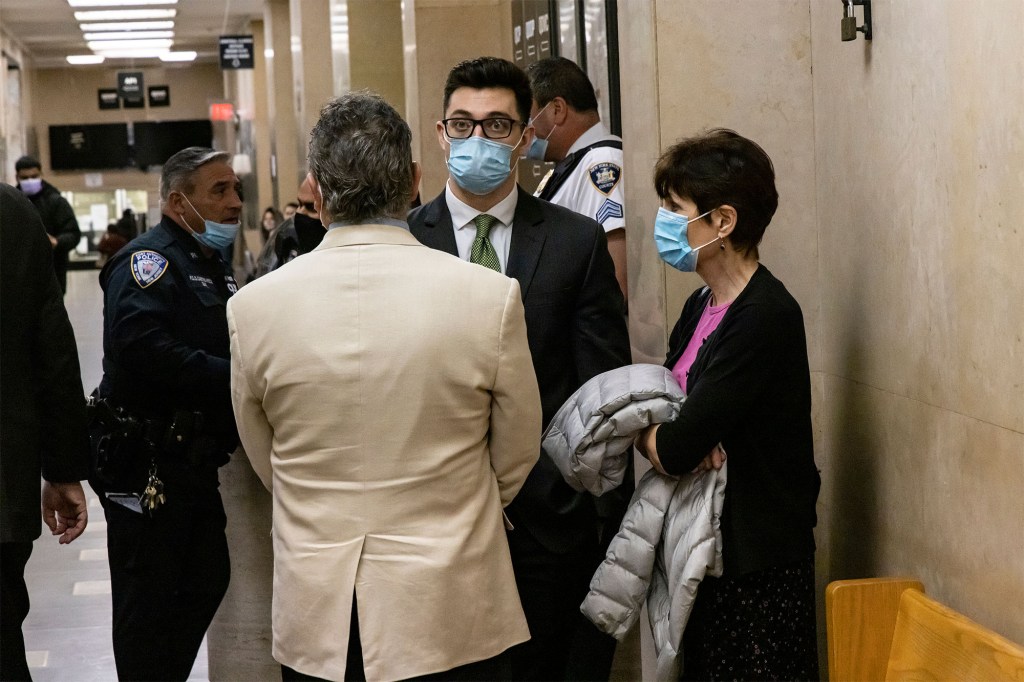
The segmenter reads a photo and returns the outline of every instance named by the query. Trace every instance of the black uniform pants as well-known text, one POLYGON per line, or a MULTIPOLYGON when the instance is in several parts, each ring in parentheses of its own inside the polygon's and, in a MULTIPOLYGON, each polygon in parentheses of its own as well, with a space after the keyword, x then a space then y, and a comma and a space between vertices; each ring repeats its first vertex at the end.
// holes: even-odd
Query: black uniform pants
POLYGON ((524 529, 516 529, 507 533, 519 595, 531 634, 531 639, 510 649, 514 680, 608 680, 616 643, 614 639, 600 631, 581 614, 580 606, 589 589, 589 582, 603 558, 595 533, 593 544, 585 542, 565 553, 554 553, 538 542, 524 529))
POLYGON ((22 625, 29 611, 29 596, 24 578, 24 569, 34 546, 31 542, 2 542, 0 546, 0 578, 2 582, 0 589, 0 619, 2 625, 0 632, 0 680, 9 681, 31 680, 26 658, 22 625))
POLYGON ((113 610, 113 647, 119 680, 187 680, 206 631, 227 589, 230 569, 225 529, 226 519, 219 492, 215 487, 185 491, 167 486, 168 501, 149 517, 105 500, 113 610))

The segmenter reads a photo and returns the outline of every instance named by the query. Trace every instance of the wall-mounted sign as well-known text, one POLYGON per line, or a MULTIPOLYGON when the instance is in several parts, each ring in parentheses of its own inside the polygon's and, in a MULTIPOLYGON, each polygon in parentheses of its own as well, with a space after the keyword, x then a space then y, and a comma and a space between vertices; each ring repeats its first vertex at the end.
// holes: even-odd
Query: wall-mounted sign
POLYGON ((118 85, 117 91, 122 99, 125 108, 140 108, 144 107, 144 93, 143 72, 117 72, 118 85))
POLYGON ((113 109, 120 109, 120 101, 117 89, 98 89, 98 105, 100 110, 113 109))
POLYGON ((165 85, 158 86, 150 86, 148 89, 148 98, 150 107, 158 107, 169 106, 170 104, 169 86, 165 85))
POLYGON ((223 70, 244 69, 254 69, 254 63, 253 53, 254 45, 253 35, 226 35, 219 37, 220 65, 223 70))

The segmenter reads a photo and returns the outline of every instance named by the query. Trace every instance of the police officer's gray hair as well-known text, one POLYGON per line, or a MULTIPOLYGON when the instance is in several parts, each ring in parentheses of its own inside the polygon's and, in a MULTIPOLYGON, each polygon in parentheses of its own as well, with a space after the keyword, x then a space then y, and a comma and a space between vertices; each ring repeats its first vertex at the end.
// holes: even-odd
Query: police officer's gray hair
POLYGON ((323 194, 324 217, 331 222, 357 223, 384 217, 405 217, 411 200, 413 177, 411 147, 412 136, 409 127, 394 108, 378 95, 367 91, 348 93, 329 102, 321 111, 320 118, 312 130, 309 146, 309 167, 323 194))
POLYGON ((195 190, 194 175, 199 168, 208 163, 215 162, 229 163, 232 157, 228 152, 220 151, 203 147, 189 147, 173 154, 163 165, 160 183, 160 196, 161 202, 166 202, 172 190, 188 194, 195 190))

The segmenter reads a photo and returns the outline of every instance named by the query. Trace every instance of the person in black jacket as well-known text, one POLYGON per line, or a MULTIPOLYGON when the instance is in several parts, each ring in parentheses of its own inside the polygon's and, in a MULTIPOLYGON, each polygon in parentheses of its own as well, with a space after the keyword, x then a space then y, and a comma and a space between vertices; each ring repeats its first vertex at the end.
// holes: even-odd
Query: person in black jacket
POLYGON ((62 545, 73 541, 84 531, 88 519, 86 499, 79 481, 88 477, 89 463, 86 409, 75 338, 52 265, 51 247, 37 212, 22 194, 9 185, 0 183, 0 237, 4 246, 0 253, 0 435, 0 554, 2 586, 0 590, 0 680, 30 680, 21 627, 29 609, 29 597, 24 579, 24 569, 40 531, 40 502, 45 522, 62 545), (40 495, 40 475, 45 479, 40 495))
POLYGON ((81 238, 81 232, 72 207, 61 195, 58 189, 42 179, 40 162, 29 156, 23 156, 17 160, 15 165, 18 187, 31 201, 40 215, 51 245, 53 265, 62 293, 66 291, 67 274, 70 251, 77 246, 81 238))
POLYGON ((645 429, 636 444, 660 472, 673 475, 729 464, 722 520, 724 572, 721 578, 705 578, 700 585, 683 641, 683 679, 818 679, 814 596, 815 506, 821 481, 813 459, 810 381, 804 325, 800 307, 782 284, 758 260, 758 245, 779 203, 771 160, 758 145, 730 130, 718 129, 677 143, 662 156, 655 168, 655 187, 662 201, 653 231, 661 258, 677 269, 697 272, 707 284, 691 294, 672 333, 667 364, 688 394, 676 421, 645 429))
POLYGON ((104 295, 103 378, 99 388, 100 400, 121 415, 117 428, 105 428, 110 439, 97 461, 97 475, 90 481, 101 495, 106 517, 113 606, 113 650, 120 680, 185 680, 189 675, 205 633, 227 589, 230 571, 225 529, 226 519, 219 491, 218 470, 239 443, 230 398, 230 368, 226 302, 237 289, 230 267, 218 254, 236 238, 241 212, 240 182, 229 164, 230 154, 192 146, 173 155, 163 166, 160 187, 162 221, 124 247, 106 265, 99 276, 104 295))

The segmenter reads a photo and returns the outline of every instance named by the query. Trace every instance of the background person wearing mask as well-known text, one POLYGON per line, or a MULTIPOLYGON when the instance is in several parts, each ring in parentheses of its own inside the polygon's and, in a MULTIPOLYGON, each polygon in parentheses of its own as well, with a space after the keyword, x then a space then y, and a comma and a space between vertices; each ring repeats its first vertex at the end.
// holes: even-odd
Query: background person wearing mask
POLYGON ((29 156, 23 156, 16 161, 15 168, 19 188, 30 200, 38 212, 48 235, 52 250, 53 267, 62 293, 66 292, 69 253, 77 246, 81 238, 81 232, 72 207, 61 195, 58 189, 41 178, 41 166, 38 160, 29 156))
MULTIPOLYGON (((446 188, 438 197, 411 212, 409 222, 414 235, 422 243, 518 279, 522 293, 532 358, 540 389, 545 425, 573 392, 593 376, 629 363, 630 353, 622 296, 616 282, 604 232, 596 221, 529 195, 518 187, 513 169, 534 136, 527 121, 532 100, 527 74, 507 60, 485 56, 460 63, 450 71, 444 88, 443 119, 437 122, 438 143, 445 154, 450 174, 446 188)), ((579 669, 591 670, 593 651, 573 635, 580 628, 597 629, 582 617, 579 609, 594 571, 601 561, 594 497, 569 488, 548 456, 542 454, 522 490, 506 511, 515 529, 507 532, 517 581, 532 639, 513 650, 513 676, 517 679, 581 679, 579 669)))
POLYGON ((549 57, 532 64, 527 67, 533 96, 531 119, 536 131, 535 139, 527 151, 527 158, 558 162, 538 186, 536 196, 595 219, 601 224, 607 235, 609 251, 615 264, 616 277, 625 299, 627 294, 624 194, 622 175, 623 156, 621 138, 611 134, 601 121, 595 91, 588 77, 577 64, 563 57, 549 57))
POLYGON ((109 437, 99 477, 90 480, 102 500, 106 517, 113 609, 113 647, 118 676, 121 680, 184 680, 189 676, 205 633, 227 589, 230 571, 225 530, 226 518, 219 490, 218 472, 238 443, 230 396, 230 369, 226 303, 237 289, 230 266, 219 254, 236 239, 241 213, 241 185, 229 163, 230 153, 192 146, 172 155, 163 166, 160 184, 161 222, 128 244, 106 264, 99 278, 104 292, 103 378, 98 391, 101 399, 142 425, 125 433, 104 423, 104 435, 109 437))
POLYGON ((816 508, 820 479, 813 457, 810 378, 802 310, 786 289, 758 259, 758 245, 779 204, 772 161, 760 146, 730 130, 718 129, 677 143, 662 155, 655 168, 654 185, 662 201, 654 226, 654 239, 661 257, 674 268, 699 274, 706 284, 690 295, 670 336, 667 366, 688 395, 675 421, 650 427, 637 437, 637 446, 659 472, 670 476, 721 465, 728 455, 728 478, 721 521, 724 570, 722 577, 702 579, 683 636, 683 680, 756 679, 818 680, 814 569, 816 508))
POLYGON ((531 363, 518 282, 424 247, 409 232, 404 217, 420 177, 411 155, 411 130, 392 107, 377 95, 351 92, 327 104, 312 132, 308 153, 317 211, 330 228, 322 244, 298 265, 283 267, 243 289, 229 304, 233 397, 241 438, 253 467, 274 497, 274 655, 284 666, 283 679, 392 680, 403 679, 492 680, 508 678, 508 648, 530 638, 517 592, 501 512, 516 494, 538 457, 540 399, 531 363))
POLYGON ((254 278, 258 278, 303 254, 313 250, 322 240, 326 232, 315 209, 313 191, 308 175, 298 187, 296 209, 290 217, 286 217, 270 234, 257 259, 257 266, 254 278))
POLYGON ((75 339, 52 266, 51 246, 36 210, 19 191, 0 183, 0 237, 4 248, 0 252, 0 417, 0 501, 0 579, 0 680, 30 680, 21 626, 29 610, 29 597, 23 571, 40 532, 40 507, 44 521, 61 544, 72 543, 84 530, 88 521, 87 502, 80 483, 90 472, 85 400, 75 339), (44 480, 40 495, 40 475, 44 480))

